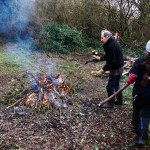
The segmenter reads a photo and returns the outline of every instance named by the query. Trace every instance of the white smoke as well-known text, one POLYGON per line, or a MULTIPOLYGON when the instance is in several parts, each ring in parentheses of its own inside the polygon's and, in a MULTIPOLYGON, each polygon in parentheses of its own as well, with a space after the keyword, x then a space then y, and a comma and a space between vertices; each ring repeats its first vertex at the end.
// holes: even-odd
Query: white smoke
POLYGON ((0 29, 0 33, 8 33, 14 29, 23 30, 29 22, 31 18, 35 11, 35 1, 31 0, 14 0, 16 1, 10 0, 0 0, 0 29))
POLYGON ((55 65, 54 61, 50 58, 49 58, 44 54, 37 51, 32 51, 33 41, 32 37, 27 33, 27 34, 23 32, 23 38, 21 37, 20 39, 20 31, 24 31, 30 20, 35 11, 35 1, 33 0, 14 0, 16 1, 11 0, 7 1, 3 0, 0 0, 0 5, 2 9, 0 11, 2 11, 0 14, 1 18, 0 19, 0 24, 4 25, 2 29, 0 25, 0 34, 2 32, 7 32, 7 35, 11 33, 10 31, 14 30, 14 28, 16 29, 18 34, 17 39, 18 40, 14 43, 15 42, 10 43, 10 42, 6 44, 6 53, 7 53, 10 60, 14 63, 18 65, 22 71, 26 71, 28 73, 37 74, 42 72, 43 73, 52 74, 50 73, 55 72, 55 65), (3 23, 2 20, 6 20, 3 23))
POLYGON ((55 67, 56 68, 55 64, 55 60, 53 58, 49 58, 45 53, 43 53, 36 51, 32 51, 31 47, 32 41, 28 39, 24 40, 20 40, 19 42, 15 43, 7 43, 6 47, 6 51, 10 60, 11 61, 19 66, 20 70, 27 73, 31 73, 36 76, 37 74, 42 73, 51 74, 56 73, 55 67))

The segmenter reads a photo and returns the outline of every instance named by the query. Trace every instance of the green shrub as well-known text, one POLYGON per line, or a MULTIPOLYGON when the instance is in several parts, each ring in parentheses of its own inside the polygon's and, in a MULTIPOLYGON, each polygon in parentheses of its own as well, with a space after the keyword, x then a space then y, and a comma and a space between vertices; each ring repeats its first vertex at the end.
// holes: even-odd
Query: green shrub
POLYGON ((44 29, 40 34, 40 36, 38 44, 40 48, 51 52, 57 52, 64 53, 72 51, 74 51, 78 50, 84 46, 83 41, 82 33, 78 31, 77 30, 76 28, 72 28, 65 24, 59 25, 55 23, 48 23, 44 29))
POLYGON ((103 45, 99 38, 94 38, 88 37, 88 36, 84 34, 84 46, 85 44, 84 49, 82 52, 88 52, 92 50, 93 49, 100 51, 104 52, 103 51, 103 49, 102 45, 103 45))

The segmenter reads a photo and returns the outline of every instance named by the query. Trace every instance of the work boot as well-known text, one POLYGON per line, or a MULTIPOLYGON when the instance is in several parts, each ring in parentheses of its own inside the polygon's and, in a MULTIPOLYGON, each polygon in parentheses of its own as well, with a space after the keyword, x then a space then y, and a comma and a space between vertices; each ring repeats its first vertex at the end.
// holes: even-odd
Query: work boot
POLYGON ((135 144, 139 146, 144 146, 145 141, 143 139, 141 136, 136 136, 135 139, 135 144))
POLYGON ((113 108, 114 107, 113 104, 111 104, 107 102, 107 103, 104 104, 100 107, 103 108, 113 108))
POLYGON ((116 97, 116 101, 113 103, 116 105, 122 105, 123 103, 123 96, 121 91, 116 97))
MULTIPOLYGON (((115 98, 113 98, 101 106, 101 108, 113 108, 114 106, 114 104, 115 98)), ((108 94, 108 97, 112 95, 110 94, 108 94)))

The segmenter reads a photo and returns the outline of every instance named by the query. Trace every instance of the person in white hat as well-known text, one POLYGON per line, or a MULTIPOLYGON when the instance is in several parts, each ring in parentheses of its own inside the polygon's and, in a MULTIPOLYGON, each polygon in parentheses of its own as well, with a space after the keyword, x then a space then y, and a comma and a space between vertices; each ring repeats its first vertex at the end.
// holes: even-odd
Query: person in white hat
POLYGON ((149 52, 150 52, 150 40, 149 40, 146 45, 146 51, 149 52))
POLYGON ((133 107, 132 124, 135 130, 137 135, 135 138, 135 144, 140 145, 144 145, 145 141, 148 140, 148 128, 150 124, 150 40, 149 40, 146 45, 146 55, 141 57, 136 60, 133 66, 129 72, 128 81, 128 83, 133 84, 134 82, 133 93, 132 91, 133 99, 133 107))

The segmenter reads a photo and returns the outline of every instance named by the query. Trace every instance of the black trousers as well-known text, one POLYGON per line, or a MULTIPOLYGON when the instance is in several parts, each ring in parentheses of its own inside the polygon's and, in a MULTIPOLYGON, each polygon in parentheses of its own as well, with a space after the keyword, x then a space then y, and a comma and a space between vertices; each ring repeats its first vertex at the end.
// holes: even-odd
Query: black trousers
POLYGON ((150 99, 146 98, 143 98, 139 96, 135 95, 133 102, 133 116, 132 116, 133 118, 132 119, 134 128, 136 131, 137 135, 142 137, 144 140, 147 139, 148 139, 148 128, 150 124, 150 99))
MULTIPOLYGON (((106 87, 107 92, 108 96, 114 95, 113 94, 117 91, 118 91, 120 87, 119 83, 120 81, 121 75, 109 75, 108 83, 106 87)), ((109 101, 110 104, 114 104, 115 98, 109 101)))

